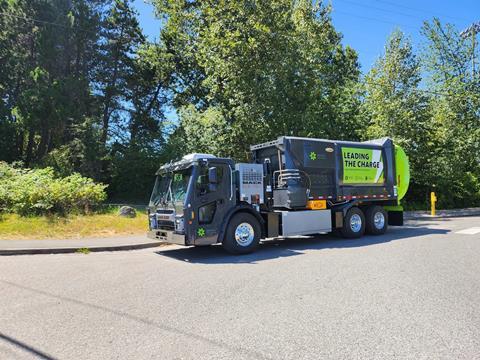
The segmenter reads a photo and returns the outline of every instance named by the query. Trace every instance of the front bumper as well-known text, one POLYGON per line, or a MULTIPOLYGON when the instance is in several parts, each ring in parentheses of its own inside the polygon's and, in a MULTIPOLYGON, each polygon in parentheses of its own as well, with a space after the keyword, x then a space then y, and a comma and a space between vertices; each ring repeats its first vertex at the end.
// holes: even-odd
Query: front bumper
POLYGON ((163 241, 174 244, 182 245, 186 245, 185 236, 186 235, 178 234, 174 233, 174 231, 165 230, 161 229, 153 229, 148 232, 147 235, 150 238, 163 241))

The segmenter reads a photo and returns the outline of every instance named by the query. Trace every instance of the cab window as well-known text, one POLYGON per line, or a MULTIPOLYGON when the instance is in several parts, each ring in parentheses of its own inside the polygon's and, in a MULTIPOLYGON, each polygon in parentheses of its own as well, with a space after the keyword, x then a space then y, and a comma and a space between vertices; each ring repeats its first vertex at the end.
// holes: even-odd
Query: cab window
POLYGON ((218 165, 212 165, 210 166, 204 166, 200 167, 199 175, 198 175, 196 183, 196 191, 197 195, 203 195, 209 193, 208 167, 215 166, 217 167, 217 179, 218 183, 221 183, 223 178, 223 167, 218 165))

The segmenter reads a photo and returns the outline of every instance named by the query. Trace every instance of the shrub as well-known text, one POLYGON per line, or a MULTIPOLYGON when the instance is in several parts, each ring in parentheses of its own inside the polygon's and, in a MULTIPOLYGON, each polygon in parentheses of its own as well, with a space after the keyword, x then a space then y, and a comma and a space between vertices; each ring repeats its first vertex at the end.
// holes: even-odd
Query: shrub
POLYGON ((106 199, 105 185, 94 183, 92 179, 84 177, 76 173, 66 177, 57 177, 52 168, 34 169, 28 169, 16 168, 4 162, 0 162, 0 211, 17 213, 21 215, 60 214, 66 214, 72 212, 88 212, 93 206, 102 202, 106 199))

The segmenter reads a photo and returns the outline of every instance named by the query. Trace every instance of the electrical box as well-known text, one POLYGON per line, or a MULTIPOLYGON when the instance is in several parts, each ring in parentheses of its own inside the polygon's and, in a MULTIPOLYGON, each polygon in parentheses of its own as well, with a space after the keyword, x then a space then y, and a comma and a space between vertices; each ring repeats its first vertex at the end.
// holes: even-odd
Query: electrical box
POLYGON ((240 200, 247 202, 251 204, 264 204, 264 185, 263 164, 238 163, 235 167, 239 174, 239 186, 240 200))

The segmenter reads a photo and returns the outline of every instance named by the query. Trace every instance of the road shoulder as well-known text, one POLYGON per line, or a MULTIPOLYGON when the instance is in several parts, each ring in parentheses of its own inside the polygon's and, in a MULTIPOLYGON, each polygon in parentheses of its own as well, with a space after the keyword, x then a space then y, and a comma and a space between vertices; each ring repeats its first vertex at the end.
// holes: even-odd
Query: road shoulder
POLYGON ((128 236, 120 236, 105 238, 91 238, 75 239, 53 240, 0 240, 0 255, 22 255, 45 254, 58 254, 62 253, 89 252, 114 251, 131 250, 149 248, 161 246, 166 243, 150 239, 145 235, 130 235, 128 236))

